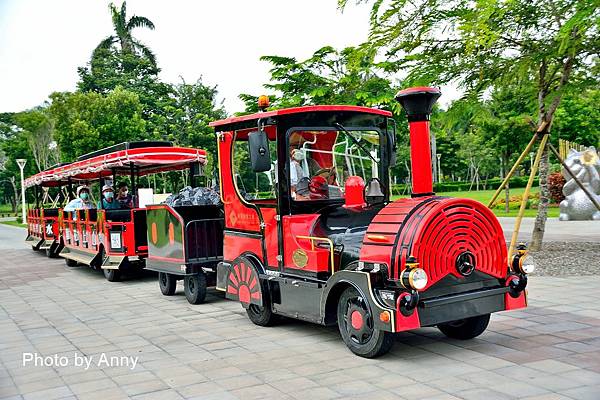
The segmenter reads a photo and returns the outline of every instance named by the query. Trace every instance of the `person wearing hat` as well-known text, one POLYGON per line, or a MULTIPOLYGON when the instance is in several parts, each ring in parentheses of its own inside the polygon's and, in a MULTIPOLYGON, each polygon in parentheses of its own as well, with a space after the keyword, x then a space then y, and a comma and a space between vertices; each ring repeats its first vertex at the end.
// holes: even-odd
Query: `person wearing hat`
POLYGON ((69 212, 81 209, 93 209, 94 207, 90 200, 90 192, 88 187, 83 185, 78 187, 76 192, 78 197, 69 202, 65 206, 63 210, 69 212))
POLYGON ((115 200, 114 196, 114 192, 112 186, 108 185, 104 185, 102 189, 102 199, 98 203, 98 209, 103 209, 107 210, 114 209, 120 209, 121 207, 119 201, 115 200))

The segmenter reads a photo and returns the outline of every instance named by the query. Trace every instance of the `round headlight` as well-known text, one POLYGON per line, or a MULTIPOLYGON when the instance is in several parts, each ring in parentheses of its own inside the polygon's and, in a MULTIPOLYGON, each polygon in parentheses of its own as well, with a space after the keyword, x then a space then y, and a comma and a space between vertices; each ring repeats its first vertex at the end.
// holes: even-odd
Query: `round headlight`
POLYGON ((419 268, 415 268, 410 271, 409 276, 409 285, 416 290, 420 290, 427 286, 428 279, 427 274, 424 269, 419 268))
POLYGON ((535 269, 535 265, 534 258, 529 254, 525 254, 519 258, 519 268, 522 273, 527 274, 533 273, 535 269))

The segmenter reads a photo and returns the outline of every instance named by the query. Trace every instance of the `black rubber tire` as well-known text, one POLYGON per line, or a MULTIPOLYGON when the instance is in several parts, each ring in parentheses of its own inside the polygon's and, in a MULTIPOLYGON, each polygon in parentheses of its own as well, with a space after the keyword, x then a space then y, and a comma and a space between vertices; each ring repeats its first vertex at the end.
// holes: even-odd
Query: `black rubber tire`
POLYGON ((375 358, 386 354, 392 347, 394 343, 394 337, 393 333, 379 330, 374 328, 373 319, 373 314, 367 301, 363 299, 358 290, 353 287, 348 287, 341 295, 338 303, 337 314, 338 327, 343 340, 349 349, 356 355, 367 358, 375 358), (351 307, 359 307, 364 313, 362 327, 364 327, 364 333, 369 335, 365 340, 362 333, 360 339, 352 336, 351 331, 355 328, 349 327, 348 314, 351 307))
POLYGON ((66 258, 65 257, 65 262, 67 266, 72 267, 76 267, 78 264, 78 262, 74 260, 66 258))
POLYGON ((206 298, 207 290, 207 284, 206 277, 203 272, 196 274, 185 276, 184 283, 184 288, 185 296, 187 300, 190 304, 200 304, 204 302, 206 298))
POLYGON ((486 329, 489 323, 490 318, 490 314, 486 314, 484 315, 478 316, 448 323, 437 325, 438 329, 445 335, 450 338, 462 340, 467 340, 472 339, 482 334, 486 329))
POLYGON ((110 282, 117 282, 121 280, 121 271, 117 269, 103 269, 103 273, 106 279, 110 282))
POLYGON ((52 248, 49 248, 45 250, 47 258, 57 258, 58 254, 53 251, 52 248))
POLYGON ((174 275, 162 272, 159 272, 158 277, 159 287, 163 295, 167 296, 171 296, 175 293, 177 284, 177 280, 174 275))
POLYGON ((250 304, 247 308, 246 311, 249 319, 256 325, 264 327, 268 327, 274 325, 277 320, 277 316, 272 312, 272 308, 271 303, 270 294, 266 288, 262 288, 262 296, 263 306, 259 306, 254 304, 250 304))

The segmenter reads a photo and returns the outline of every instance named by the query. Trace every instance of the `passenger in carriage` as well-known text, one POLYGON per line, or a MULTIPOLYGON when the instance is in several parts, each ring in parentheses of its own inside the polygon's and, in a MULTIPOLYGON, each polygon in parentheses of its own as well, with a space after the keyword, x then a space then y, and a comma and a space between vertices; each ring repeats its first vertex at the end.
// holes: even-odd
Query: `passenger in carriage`
POLYGON ((124 209, 129 208, 133 208, 133 199, 131 195, 128 191, 128 185, 124 182, 123 182, 119 184, 119 185, 116 199, 120 205, 120 208, 124 209))
POLYGON ((75 211, 81 209, 93 209, 95 208, 91 201, 90 196, 90 192, 88 187, 82 185, 77 188, 77 197, 69 202, 65 206, 63 210, 67 212, 75 211))
POLYGON ((102 199, 98 203, 98 209, 112 210, 121 208, 119 201, 114 198, 114 194, 113 187, 109 185, 104 185, 102 189, 102 199))

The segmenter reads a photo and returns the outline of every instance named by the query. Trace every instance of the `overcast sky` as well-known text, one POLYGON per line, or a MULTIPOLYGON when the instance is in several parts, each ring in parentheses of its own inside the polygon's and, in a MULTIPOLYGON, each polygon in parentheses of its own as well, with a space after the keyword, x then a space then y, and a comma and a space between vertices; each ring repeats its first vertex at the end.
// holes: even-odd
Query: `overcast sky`
MULTIPOLYGON (((265 92, 261 84, 268 82, 268 63, 258 61, 261 55, 278 55, 305 58, 324 45, 331 45, 337 48, 359 44, 367 39, 369 7, 364 5, 348 7, 342 14, 336 7, 336 0, 195 0, 127 0, 128 15, 143 15, 154 22, 156 30, 138 29, 133 34, 153 50, 157 57, 162 80, 176 83, 181 77, 190 82, 202 77, 205 84, 218 85, 219 95, 229 113, 243 110, 243 105, 237 97, 240 93, 259 94, 265 92)), ((92 51, 101 40, 113 32, 108 8, 109 0, 0 0, 0 112, 19 111, 39 105, 54 91, 73 91, 78 80, 77 67, 85 65, 89 60, 92 51)), ((454 95, 447 90, 441 102, 446 103, 454 95)), ((122 1, 115 0, 119 7, 122 1)))

